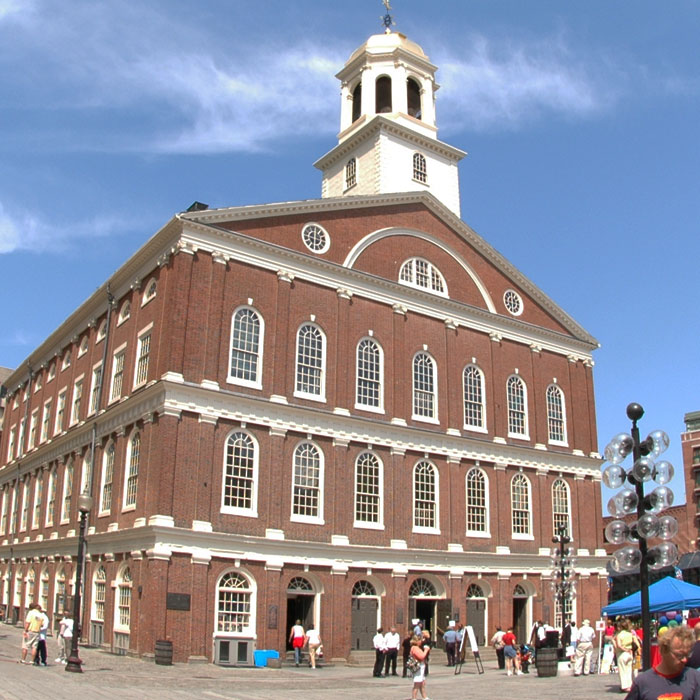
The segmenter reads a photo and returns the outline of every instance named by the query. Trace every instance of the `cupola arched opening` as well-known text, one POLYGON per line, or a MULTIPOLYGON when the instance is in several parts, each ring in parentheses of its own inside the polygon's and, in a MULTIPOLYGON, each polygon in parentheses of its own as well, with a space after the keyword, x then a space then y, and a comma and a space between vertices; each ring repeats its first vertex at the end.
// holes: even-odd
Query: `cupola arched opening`
POLYGON ((392 112, 392 82, 390 77, 386 76, 380 76, 376 82, 376 89, 375 112, 378 114, 392 112))
POLYGON ((352 122, 355 122, 361 116, 362 90, 362 84, 360 80, 352 92, 352 122))
POLYGON ((420 85, 413 78, 407 78, 407 98, 408 114, 412 117, 421 120, 422 118, 421 91, 420 85))

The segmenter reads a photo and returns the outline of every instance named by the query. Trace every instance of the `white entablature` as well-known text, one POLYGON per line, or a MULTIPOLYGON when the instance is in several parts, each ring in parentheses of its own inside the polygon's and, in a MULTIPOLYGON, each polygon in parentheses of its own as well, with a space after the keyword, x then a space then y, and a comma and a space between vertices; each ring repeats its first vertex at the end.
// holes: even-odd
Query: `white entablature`
POLYGON ((336 76, 341 80, 341 120, 337 146, 314 164, 323 172, 322 197, 334 197, 425 190, 430 192, 458 216, 460 215, 458 162, 467 154, 438 140, 435 110, 435 93, 439 87, 435 81, 436 68, 418 45, 399 33, 390 32, 372 36, 352 54, 345 66, 336 76))

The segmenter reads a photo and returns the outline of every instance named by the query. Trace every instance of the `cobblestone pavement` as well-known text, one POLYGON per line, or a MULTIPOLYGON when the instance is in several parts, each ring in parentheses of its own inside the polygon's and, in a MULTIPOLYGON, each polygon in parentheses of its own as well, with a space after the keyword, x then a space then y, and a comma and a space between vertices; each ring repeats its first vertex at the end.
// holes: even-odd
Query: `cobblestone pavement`
MULTIPOLYGON (((81 650, 84 673, 78 674, 66 673, 63 664, 41 668, 17 663, 21 641, 21 630, 0 623, 0 699, 5 700, 79 700, 99 700, 109 698, 148 700, 191 698, 206 700, 327 700, 329 696, 336 700, 408 700, 411 695, 411 681, 400 677, 372 678, 371 669, 337 665, 318 669, 287 667, 278 670, 225 668, 207 664, 176 664, 172 666, 156 666, 153 661, 117 656, 87 648, 81 650)), ((477 700, 511 697, 541 700, 592 700, 604 697, 621 697, 616 676, 605 676, 538 678, 534 672, 518 677, 508 677, 496 668, 495 662, 486 662, 484 675, 477 674, 473 661, 465 664, 463 673, 457 676, 436 657, 431 667, 426 687, 431 700, 466 698, 477 700)), ((48 639, 50 664, 55 657, 56 640, 48 639)))

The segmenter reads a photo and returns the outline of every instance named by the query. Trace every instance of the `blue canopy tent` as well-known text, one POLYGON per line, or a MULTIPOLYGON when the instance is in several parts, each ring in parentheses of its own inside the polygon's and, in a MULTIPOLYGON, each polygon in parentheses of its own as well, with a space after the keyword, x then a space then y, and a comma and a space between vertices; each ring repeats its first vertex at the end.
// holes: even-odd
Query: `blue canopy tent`
MULTIPOLYGON (((650 612, 662 612, 700 607, 700 586, 690 584, 672 577, 668 576, 653 584, 649 588, 649 606, 650 612)), ((641 613, 641 595, 639 591, 602 608, 602 614, 612 617, 619 615, 636 614, 641 613)))

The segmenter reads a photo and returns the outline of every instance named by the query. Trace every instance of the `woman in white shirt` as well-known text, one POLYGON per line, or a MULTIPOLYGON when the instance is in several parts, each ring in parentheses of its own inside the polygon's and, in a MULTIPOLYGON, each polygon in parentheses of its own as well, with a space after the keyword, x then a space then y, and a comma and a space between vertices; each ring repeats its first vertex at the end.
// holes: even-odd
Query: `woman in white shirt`
POLYGON ((308 645, 310 661, 310 665, 312 669, 316 669, 316 655, 318 650, 321 645, 321 640, 318 631, 316 631, 314 626, 312 625, 311 629, 307 630, 305 640, 308 645))

